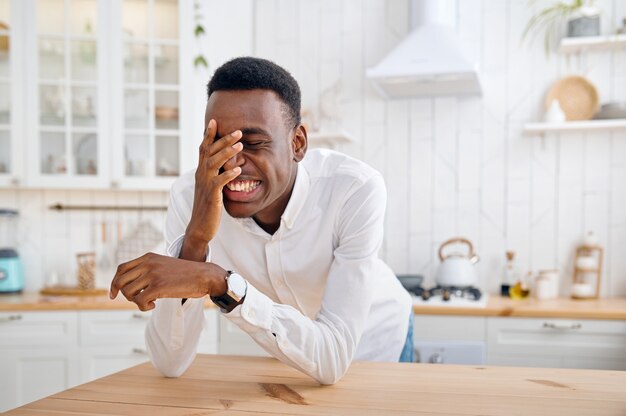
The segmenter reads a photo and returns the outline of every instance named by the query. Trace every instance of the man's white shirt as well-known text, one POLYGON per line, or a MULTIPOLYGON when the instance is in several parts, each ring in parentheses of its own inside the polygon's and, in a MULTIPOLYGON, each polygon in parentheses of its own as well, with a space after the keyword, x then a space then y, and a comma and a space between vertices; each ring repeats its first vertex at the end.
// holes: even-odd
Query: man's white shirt
MULTIPOLYGON (((310 150, 299 165, 293 192, 281 220, 279 229, 272 235, 261 229, 252 218, 232 218, 223 210, 219 231, 209 245, 207 260, 241 274, 249 282, 244 304, 223 315, 250 335, 256 342, 273 356, 325 384, 332 384, 343 375, 353 360, 398 361, 407 335, 411 300, 391 270, 378 256, 383 239, 383 226, 386 201, 386 190, 381 175, 366 164, 343 154, 327 150, 310 150)), ((186 370, 195 357, 200 335, 205 323, 203 312, 204 299, 189 299, 181 305, 181 299, 158 299, 146 331, 146 344, 152 362, 165 376, 178 376, 186 370)), ((165 229, 167 255, 178 257, 193 205, 195 178, 195 170, 180 177, 172 188, 165 229)))

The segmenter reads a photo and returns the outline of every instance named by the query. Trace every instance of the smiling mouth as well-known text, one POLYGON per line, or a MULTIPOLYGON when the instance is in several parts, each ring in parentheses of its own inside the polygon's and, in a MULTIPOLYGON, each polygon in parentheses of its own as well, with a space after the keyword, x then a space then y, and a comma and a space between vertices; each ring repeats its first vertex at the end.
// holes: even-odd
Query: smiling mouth
POLYGON ((255 180, 234 180, 226 184, 226 186, 230 191, 235 192, 249 193, 256 189, 261 183, 261 181, 255 180))

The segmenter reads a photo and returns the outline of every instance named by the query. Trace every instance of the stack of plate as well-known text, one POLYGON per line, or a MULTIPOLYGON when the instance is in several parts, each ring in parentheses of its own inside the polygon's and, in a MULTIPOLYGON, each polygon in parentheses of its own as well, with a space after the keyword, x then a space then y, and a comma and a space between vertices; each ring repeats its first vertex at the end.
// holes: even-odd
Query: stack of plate
POLYGON ((594 118, 599 119, 626 119, 626 102, 614 102, 608 103, 602 105, 600 109, 594 118))

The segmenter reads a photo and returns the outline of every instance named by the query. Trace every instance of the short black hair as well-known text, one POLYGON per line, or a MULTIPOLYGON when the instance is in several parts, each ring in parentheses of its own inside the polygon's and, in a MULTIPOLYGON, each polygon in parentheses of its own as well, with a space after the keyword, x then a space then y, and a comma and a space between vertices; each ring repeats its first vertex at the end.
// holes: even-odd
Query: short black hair
POLYGON ((301 93, 298 83, 288 71, 271 61, 265 59, 253 57, 239 57, 226 62, 216 70, 207 86, 208 98, 214 91, 225 90, 242 90, 265 89, 274 91, 281 99, 285 105, 286 121, 294 126, 300 123, 301 93))

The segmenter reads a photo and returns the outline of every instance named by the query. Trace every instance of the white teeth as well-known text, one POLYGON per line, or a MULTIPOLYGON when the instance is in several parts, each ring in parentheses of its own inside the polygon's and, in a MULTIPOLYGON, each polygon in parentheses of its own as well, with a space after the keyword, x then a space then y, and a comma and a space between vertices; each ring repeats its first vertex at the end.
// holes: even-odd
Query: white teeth
POLYGON ((242 180, 244 181, 231 181, 226 185, 229 190, 239 192, 250 192, 260 185, 260 181, 242 180))

